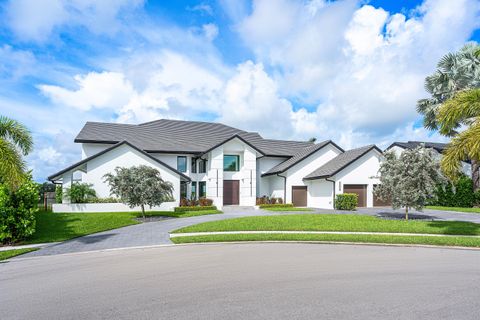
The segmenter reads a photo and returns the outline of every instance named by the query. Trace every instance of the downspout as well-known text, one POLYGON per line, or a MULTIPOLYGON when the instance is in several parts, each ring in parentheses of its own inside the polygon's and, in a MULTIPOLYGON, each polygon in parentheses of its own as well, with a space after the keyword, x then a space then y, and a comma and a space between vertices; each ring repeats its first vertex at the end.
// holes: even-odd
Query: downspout
POLYGON ((285 205, 286 203, 286 181, 287 177, 285 176, 279 175, 281 174, 275 174, 279 177, 285 178, 284 179, 284 197, 283 201, 285 205))
POLYGON ((332 200, 333 205, 333 209, 335 209, 335 204, 336 188, 336 182, 335 180, 331 180, 327 178, 325 178, 325 180, 333 183, 333 202, 332 200))

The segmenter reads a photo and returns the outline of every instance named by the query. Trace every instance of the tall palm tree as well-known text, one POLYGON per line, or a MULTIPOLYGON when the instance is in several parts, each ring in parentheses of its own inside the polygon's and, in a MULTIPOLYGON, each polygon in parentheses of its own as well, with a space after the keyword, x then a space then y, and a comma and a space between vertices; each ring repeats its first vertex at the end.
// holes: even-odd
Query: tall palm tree
POLYGON ((0 116, 0 181, 8 184, 11 186, 15 186, 19 184, 23 178, 26 170, 26 165, 23 156, 25 156, 33 149, 33 141, 30 131, 23 125, 17 121, 4 116, 0 116))
MULTIPOLYGON (((439 112, 445 102, 453 97, 458 93, 462 91, 480 87, 480 47, 476 44, 471 43, 466 45, 459 52, 446 54, 438 63, 436 72, 425 79, 425 89, 432 96, 427 99, 422 99, 417 102, 417 111, 424 116, 424 127, 431 130, 437 130, 441 127, 440 133, 449 137, 453 137, 460 133, 457 131, 463 126, 469 126, 472 120, 467 117, 458 117, 456 122, 451 122, 446 126, 439 125, 439 120, 444 118, 439 117, 439 112)), ((480 167, 479 162, 480 158, 470 158, 471 162, 475 190, 480 188, 480 180, 478 176, 480 167)))
MULTIPOLYGON (((445 134, 449 133, 459 122, 467 125, 466 129, 453 137, 441 161, 442 170, 451 177, 455 177, 458 173, 460 168, 460 161, 467 159, 480 159, 480 89, 473 89, 460 92, 450 99, 443 103, 438 112, 437 120, 439 124, 440 133, 445 134)), ((479 184, 479 171, 473 173, 474 186, 479 184)))

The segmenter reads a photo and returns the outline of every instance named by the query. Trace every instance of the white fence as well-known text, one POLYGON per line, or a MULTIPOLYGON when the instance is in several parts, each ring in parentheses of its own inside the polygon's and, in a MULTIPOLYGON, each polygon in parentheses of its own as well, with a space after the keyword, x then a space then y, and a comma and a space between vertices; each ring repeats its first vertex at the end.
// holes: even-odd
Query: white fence
MULTIPOLYGON (((53 212, 65 212, 69 213, 84 212, 122 212, 141 211, 141 207, 137 207, 131 208, 125 204, 119 203, 84 203, 80 204, 53 204, 52 207, 53 212)), ((174 207, 178 206, 177 202, 166 202, 158 206, 150 208, 149 206, 144 207, 146 211, 173 211, 174 207)))

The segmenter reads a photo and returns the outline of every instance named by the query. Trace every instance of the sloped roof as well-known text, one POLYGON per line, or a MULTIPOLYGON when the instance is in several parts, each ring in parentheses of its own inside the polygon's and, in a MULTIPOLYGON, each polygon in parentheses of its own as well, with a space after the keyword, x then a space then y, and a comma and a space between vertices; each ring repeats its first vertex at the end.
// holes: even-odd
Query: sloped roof
POLYGON ((309 180, 327 178, 332 176, 339 172, 360 158, 367 153, 372 150, 376 150, 380 153, 383 153, 379 148, 374 145, 368 145, 366 146, 349 150, 342 153, 328 162, 303 178, 306 180, 309 180))
POLYGON ((283 162, 275 166, 261 176, 266 176, 281 173, 289 169, 306 158, 327 145, 332 143, 336 147, 341 151, 344 151, 342 149, 330 140, 327 140, 310 146, 302 149, 295 154, 294 156, 283 162))
POLYGON ((181 172, 170 166, 158 159, 154 157, 133 145, 127 141, 121 141, 104 150, 82 160, 54 174, 50 175, 47 179, 51 181, 60 176, 64 173, 76 168, 77 168, 86 163, 97 157, 102 155, 124 144, 136 150, 145 156, 153 160, 169 170, 177 174, 185 180, 190 181, 191 179, 187 176, 181 172))
POLYGON ((446 143, 427 142, 417 141, 409 141, 405 142, 395 142, 390 145, 386 150, 388 150, 396 145, 405 149, 413 149, 418 147, 422 145, 422 144, 427 148, 431 148, 439 152, 439 153, 443 153, 446 148, 447 148, 448 144, 446 143))
POLYGON ((87 122, 75 139, 75 142, 86 143, 117 143, 121 141, 128 141, 139 148, 147 152, 182 153, 202 153, 237 135, 265 155, 291 157, 300 150, 313 144, 309 142, 276 140, 265 139, 257 133, 244 131, 219 123, 160 119, 158 120, 137 125, 112 123, 87 122))

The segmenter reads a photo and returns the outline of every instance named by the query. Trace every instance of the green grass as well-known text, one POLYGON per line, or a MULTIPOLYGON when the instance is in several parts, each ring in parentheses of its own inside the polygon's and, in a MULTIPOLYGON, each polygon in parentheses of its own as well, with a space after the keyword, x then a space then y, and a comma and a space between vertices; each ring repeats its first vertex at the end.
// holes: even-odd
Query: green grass
POLYGON ((438 210, 447 211, 466 212, 471 213, 480 213, 480 208, 472 208, 454 207, 435 206, 426 206, 426 209, 438 210))
POLYGON ((298 214, 296 215, 258 216, 230 219, 219 221, 208 222, 182 228, 175 231, 175 233, 198 232, 221 231, 340 231, 410 233, 441 234, 458 235, 480 235, 480 224, 456 221, 422 221, 386 220, 370 216, 349 214, 348 215, 330 214, 298 214))
POLYGON ((17 249, 2 251, 0 251, 0 261, 8 259, 19 255, 34 251, 38 250, 38 248, 26 248, 22 249, 17 249))
MULTIPOLYGON (((69 239, 94 233, 118 228, 139 223, 135 218, 141 217, 141 212, 123 212, 89 213, 56 213, 41 211, 37 214, 36 229, 35 234, 21 243, 39 243, 63 241, 69 239)), ((212 210, 206 211, 195 211, 178 213, 170 211, 147 212, 145 216, 164 216, 180 218, 201 215, 223 213, 220 211, 212 210)))
POLYGON ((345 235, 323 234, 233 234, 231 235, 217 235, 199 236, 177 237, 171 238, 172 242, 176 243, 215 242, 244 241, 313 241, 336 242, 380 243, 387 244, 418 244, 427 245, 450 246, 475 247, 480 247, 480 238, 452 237, 437 237, 415 236, 392 236, 370 235, 345 235))
POLYGON ((264 208, 260 208, 263 210, 278 212, 283 212, 304 211, 311 211, 313 210, 308 208, 294 207, 268 207, 264 208))

